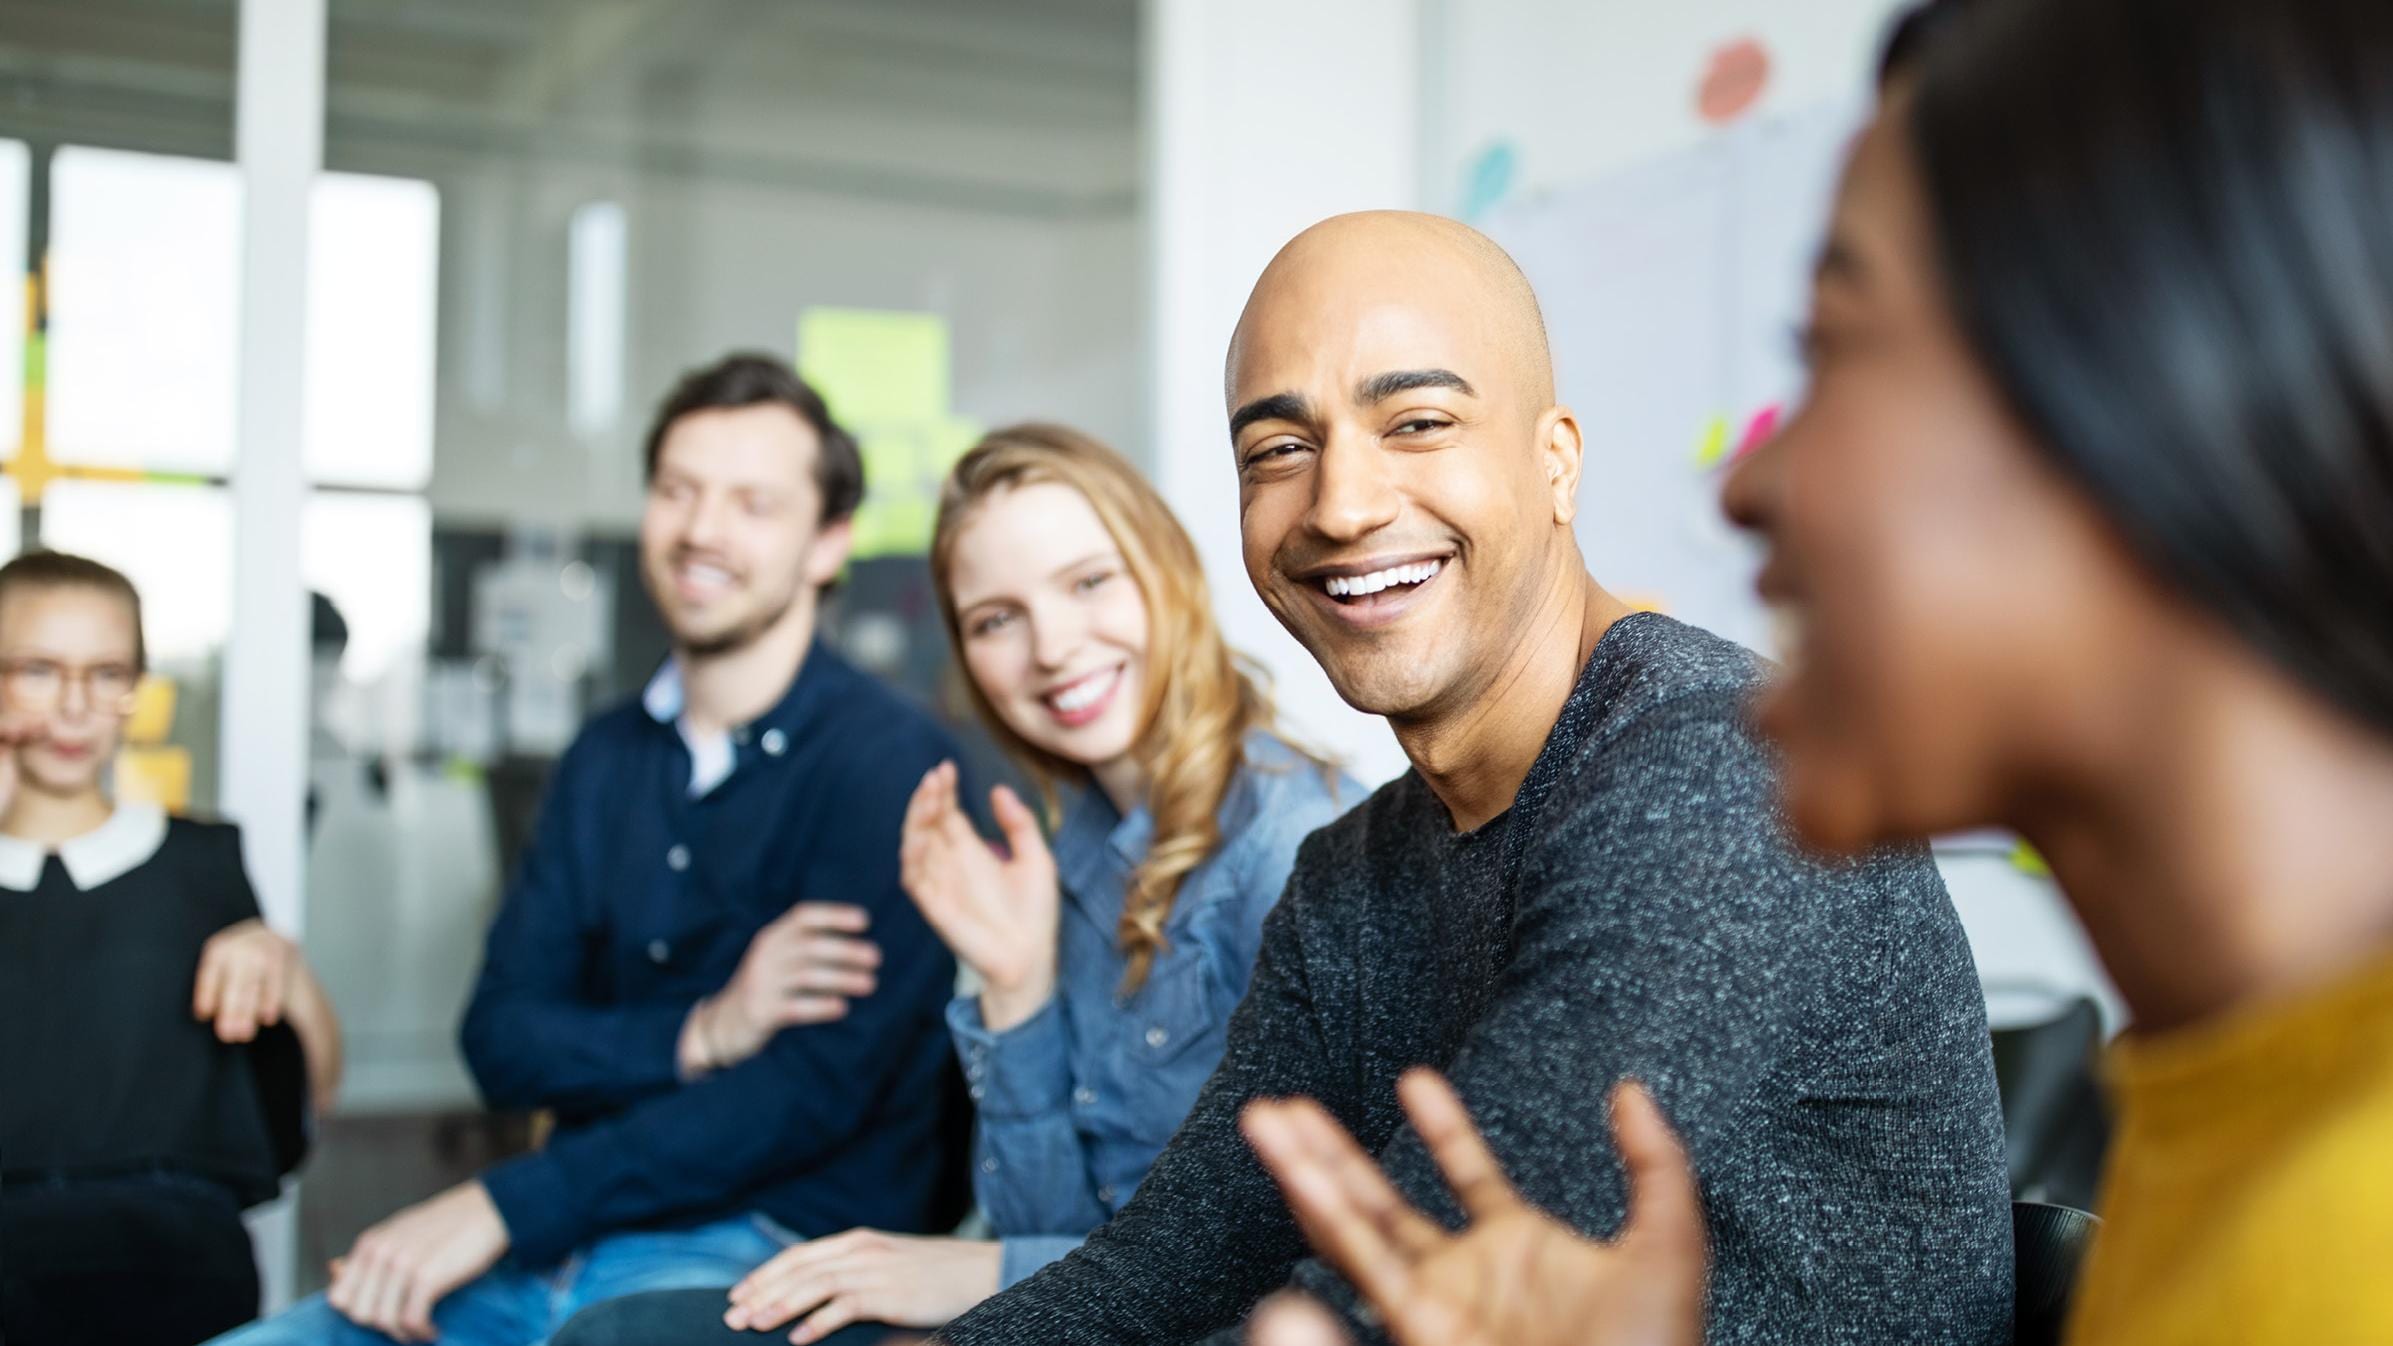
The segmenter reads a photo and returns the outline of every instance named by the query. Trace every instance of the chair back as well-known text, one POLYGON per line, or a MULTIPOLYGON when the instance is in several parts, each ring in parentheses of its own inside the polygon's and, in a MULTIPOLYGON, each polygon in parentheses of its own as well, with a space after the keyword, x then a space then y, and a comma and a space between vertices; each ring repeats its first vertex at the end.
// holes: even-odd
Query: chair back
POLYGON ((2048 1203, 2020 1201, 2012 1205, 2015 1258, 2015 1293, 2014 1346, 2060 1346, 2079 1267, 2100 1221, 2082 1210, 2048 1203))

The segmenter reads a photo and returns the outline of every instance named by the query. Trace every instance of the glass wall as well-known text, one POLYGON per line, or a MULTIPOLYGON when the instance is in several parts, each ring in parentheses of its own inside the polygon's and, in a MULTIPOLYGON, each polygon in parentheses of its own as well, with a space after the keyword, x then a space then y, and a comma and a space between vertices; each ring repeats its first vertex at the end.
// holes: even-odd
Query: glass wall
MULTIPOLYGON (((797 360, 865 438, 873 484, 867 542, 826 625, 854 658, 938 704, 946 660, 919 558, 938 472, 978 429, 1032 416, 1069 420, 1144 455, 1135 6, 1130 0, 714 0, 596 5, 556 0, 330 0, 324 162, 312 203, 304 396, 308 500, 296 527, 313 614, 306 944, 347 1022, 351 1076, 302 1186, 299 1290, 366 1224, 465 1175, 523 1134, 483 1118, 455 1048, 455 1023, 550 764, 590 711, 641 686, 665 652, 632 556, 647 412, 679 373, 737 348, 797 360)), ((217 808, 219 671, 233 627, 231 482, 237 477, 240 186, 231 164, 233 0, 1 0, 0 255, 49 263, 30 322, 0 332, 0 420, 0 531, 110 559, 144 588, 165 713, 129 788, 205 813, 217 808)))

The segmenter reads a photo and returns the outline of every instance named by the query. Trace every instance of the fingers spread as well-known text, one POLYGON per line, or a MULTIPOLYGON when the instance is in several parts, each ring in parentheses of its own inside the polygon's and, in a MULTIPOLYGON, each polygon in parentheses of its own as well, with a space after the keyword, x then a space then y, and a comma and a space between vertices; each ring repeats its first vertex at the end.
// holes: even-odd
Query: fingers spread
POLYGON ((1010 788, 1000 785, 991 791, 992 813, 1002 831, 1009 849, 1015 858, 1045 855, 1046 848, 1036 815, 1010 788))
POLYGON ((1484 1219, 1519 1204, 1519 1199, 1449 1083, 1426 1068, 1408 1071, 1399 1083, 1399 1093, 1416 1130, 1440 1168, 1462 1206, 1475 1219, 1484 1219))
POLYGON ((1244 1115, 1244 1130, 1289 1201, 1290 1207, 1315 1248, 1376 1302, 1388 1302, 1405 1291, 1415 1250, 1435 1242, 1440 1233, 1408 1205, 1338 1125, 1307 1099, 1288 1102, 1250 1104, 1244 1115), (1339 1150, 1351 1151, 1351 1163, 1339 1150))
POLYGON ((1248 1346, 1347 1346, 1349 1339, 1333 1317, 1318 1303, 1305 1296, 1290 1292, 1282 1292, 1267 1300, 1250 1321, 1248 1346))
POLYGON ((1689 1249, 1699 1256, 1705 1241, 1698 1185, 1683 1146, 1649 1093, 1637 1082, 1625 1081, 1614 1089, 1611 1099, 1614 1137, 1630 1184, 1630 1212, 1622 1239, 1653 1240, 1657 1245, 1689 1249))

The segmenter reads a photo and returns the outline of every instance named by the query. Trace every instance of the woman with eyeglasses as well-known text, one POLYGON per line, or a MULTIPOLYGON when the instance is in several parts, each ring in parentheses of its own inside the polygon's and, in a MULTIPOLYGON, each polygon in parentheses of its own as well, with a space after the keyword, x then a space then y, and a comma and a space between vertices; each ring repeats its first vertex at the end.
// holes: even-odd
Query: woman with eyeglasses
POLYGON ((15 1346, 107 1342, 130 1346, 187 1346, 255 1316, 260 1288, 241 1210, 276 1195, 297 1119, 271 1116, 260 1043, 289 1026, 320 1106, 340 1076, 340 1034, 331 1006, 294 945, 261 921, 234 827, 171 818, 156 806, 112 800, 107 787, 145 669, 138 594, 122 573, 81 557, 37 551, 0 566, 0 1338, 15 1346))
MULTIPOLYGON (((2001 0, 1977 4, 1931 41, 1854 151, 1815 279, 1804 409, 1731 479, 1728 510, 1769 544, 1761 591, 1800 617, 1801 647, 1758 713, 1784 753, 1783 800, 1794 827, 1829 850, 1992 824, 2016 828, 2048 859, 2134 1018, 2109 1064, 2119 1124, 2067 1339, 2076 1346, 2294 1346, 2393 1341, 2393 413, 2393 6, 2371 0, 2001 0)), ((1412 1213, 1324 1113, 1300 1103, 1259 1108, 1248 1125, 1318 1246, 1352 1276, 1403 1344, 1686 1346, 1704 1336, 1702 1187, 1651 1100, 1627 1085, 1614 1095, 1616 1137, 1638 1197, 1624 1228, 1585 1238, 1520 1203, 1448 1089, 1426 1076, 1406 1081, 1408 1103, 1474 1219, 1459 1235, 1412 1213)), ((1328 1341, 1335 1330, 1301 1306, 1283 1306, 1255 1336, 1276 1346, 1328 1341)))

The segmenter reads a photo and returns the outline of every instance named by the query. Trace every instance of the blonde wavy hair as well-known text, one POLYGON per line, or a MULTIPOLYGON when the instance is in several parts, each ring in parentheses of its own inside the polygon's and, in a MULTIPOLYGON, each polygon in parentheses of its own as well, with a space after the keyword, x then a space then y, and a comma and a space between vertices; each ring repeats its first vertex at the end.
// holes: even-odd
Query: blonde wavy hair
MULTIPOLYGON (((1029 423, 991 432, 959 460, 942 488, 929 565, 943 619, 961 663, 963 639, 948 577, 957 536, 983 503, 997 493, 1036 483, 1061 483, 1085 497, 1111 536, 1150 611, 1142 730, 1132 749, 1145 774, 1153 833, 1148 852, 1133 873, 1117 932, 1127 964, 1124 995, 1143 985, 1164 942, 1163 932, 1183 879, 1221 846, 1218 810, 1244 760, 1243 741, 1253 729, 1273 727, 1274 714, 1267 694, 1222 639, 1194 544, 1162 498, 1134 465, 1095 438, 1061 425, 1029 423)), ((1042 793, 1052 825, 1060 784, 1089 784, 1088 768, 1044 752, 1013 731, 968 673, 963 679, 973 706, 1002 746, 1027 770, 1042 793)))

